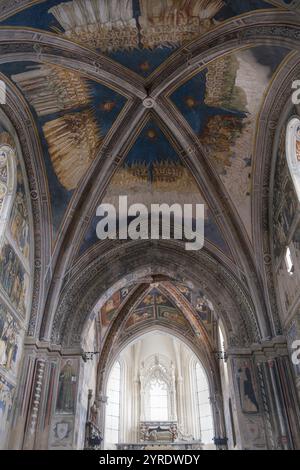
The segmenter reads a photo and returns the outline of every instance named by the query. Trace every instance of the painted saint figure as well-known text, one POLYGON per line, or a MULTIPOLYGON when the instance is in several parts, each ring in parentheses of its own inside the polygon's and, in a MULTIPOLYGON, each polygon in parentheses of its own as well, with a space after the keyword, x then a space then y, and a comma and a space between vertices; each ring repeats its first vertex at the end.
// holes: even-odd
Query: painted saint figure
POLYGON ((75 394, 76 376, 72 367, 72 363, 69 359, 61 371, 59 379, 58 395, 57 402, 57 406, 56 411, 60 413, 74 413, 75 394))
POLYGON ((256 394, 254 388, 252 374, 250 369, 246 363, 243 367, 239 367, 237 373, 237 378, 240 397, 241 408, 244 413, 254 414, 259 412, 259 406, 257 401, 256 394))

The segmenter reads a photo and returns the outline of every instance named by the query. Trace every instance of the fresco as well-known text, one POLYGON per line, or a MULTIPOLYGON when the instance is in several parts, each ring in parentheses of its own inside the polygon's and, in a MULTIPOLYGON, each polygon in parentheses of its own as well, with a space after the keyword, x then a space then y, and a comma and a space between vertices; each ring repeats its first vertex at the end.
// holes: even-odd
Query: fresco
MULTIPOLYGON (((149 121, 145 126, 134 145, 129 152, 123 164, 113 177, 102 202, 112 204, 118 207, 119 196, 124 195, 128 196, 128 205, 142 203, 150 210, 152 204, 158 204, 165 203, 171 205, 175 203, 184 204, 205 204, 205 237, 222 251, 230 256, 230 251, 210 213, 204 198, 201 194, 190 172, 184 165, 160 128, 155 121, 149 121)), ((83 244, 80 250, 80 254, 98 241, 96 235, 96 226, 99 219, 95 216, 87 233, 83 244)))
POLYGON ((7 193, 8 176, 7 157, 6 152, 2 151, 0 153, 0 213, 3 206, 4 200, 7 193))
POLYGON ((19 323, 14 317, 4 306, 5 305, 0 304, 0 366, 6 370, 11 372, 15 374, 17 370, 17 366, 19 362, 20 356, 20 352, 22 340, 22 331, 19 323))
POLYGON ((140 323, 142 323, 153 320, 155 319, 155 315, 154 312, 153 307, 146 307, 142 308, 139 308, 134 311, 131 315, 127 322, 126 321, 125 329, 127 329, 137 325, 140 323))
POLYGON ((3 449, 7 436, 7 430, 8 432, 7 422, 10 420, 13 401, 14 392, 16 388, 8 382, 4 377, 0 375, 0 445, 3 449))
POLYGON ((287 49, 273 47, 261 48, 258 47, 225 56, 213 62, 205 69, 184 84, 171 95, 171 99, 198 136, 208 157, 212 163, 230 195, 233 203, 236 207, 251 238, 251 195, 252 187, 253 155, 256 133, 256 123, 264 98, 267 89, 275 72, 289 52, 287 49))
POLYGON ((57 396, 56 411, 57 414, 73 414, 75 410, 76 395, 77 385, 77 369, 70 358, 63 363, 59 377, 58 392, 57 396))
POLYGON ((10 219, 9 228, 10 235, 13 241, 16 245, 25 259, 29 259, 30 240, 29 221, 28 209, 26 199, 26 193, 22 174, 20 166, 18 164, 17 173, 17 186, 14 204, 12 210, 10 219))
POLYGON ((26 299, 27 295, 29 278, 21 262, 12 248, 9 243, 5 243, 0 254, 0 285, 10 299, 11 302, 16 309, 24 316, 26 311, 26 299))
POLYGON ((251 364, 246 361, 242 360, 237 360, 235 363, 235 370, 238 389, 240 401, 241 410, 246 414, 255 414, 259 413, 259 408, 257 396, 255 388, 253 373, 251 366, 251 364))
POLYGON ((125 287, 121 289, 111 296, 109 300, 101 307, 99 314, 102 328, 106 328, 114 318, 119 308, 130 292, 134 286, 128 286, 130 287, 125 287))
POLYGON ((181 293, 190 303, 194 309, 198 318, 208 334, 213 340, 217 340, 216 321, 216 317, 213 305, 209 298, 205 295, 201 289, 192 287, 181 283, 175 283, 175 285, 181 293))
MULTIPOLYGON (((34 4, 3 21, 1 25, 34 28, 48 31, 96 49, 142 76, 146 77, 160 67, 173 52, 186 43, 205 33, 213 27, 230 18, 256 9, 275 8, 268 2, 260 1, 208 0, 129 0, 125 2, 102 0, 48 0, 34 4)), ((54 239, 57 234, 74 191, 96 157, 104 138, 112 127, 126 102, 126 98, 105 86, 86 79, 80 74, 57 65, 41 64, 34 62, 15 62, 1 65, 0 71, 14 81, 26 98, 32 109, 39 132, 51 199, 54 239)), ((208 121, 202 130, 208 140, 213 127, 220 126, 223 142, 229 137, 238 141, 237 146, 243 146, 239 135, 244 129, 241 120, 246 120, 244 109, 229 110, 228 106, 221 112, 212 111, 212 93, 207 93, 208 121)), ((217 154, 215 160, 221 164, 224 158, 226 169, 226 184, 233 187, 238 182, 244 187, 249 184, 249 168, 251 156, 245 155, 239 164, 236 156, 235 165, 216 142, 211 151, 217 154), (245 182, 233 180, 242 166, 244 171, 240 172, 245 182)), ((216 76, 221 76, 222 70, 215 74, 214 65, 208 73, 208 81, 213 84, 216 76)), ((214 236, 215 229, 208 226, 207 230, 214 236)), ((231 78, 227 93, 230 102, 231 78)), ((245 203, 244 211, 249 210, 249 202, 245 203)), ((225 106, 224 102, 215 107, 225 106)), ((235 104, 237 97, 231 101, 235 104)), ((231 70, 232 78, 235 72, 231 70)), ((243 207, 239 199, 238 204, 243 207)))
POLYGON ((125 325, 125 330, 129 329, 143 323, 160 322, 170 324, 179 328, 185 328, 185 331, 189 331, 190 327, 187 321, 183 315, 163 293, 157 288, 152 288, 143 298, 130 316, 125 325))
POLYGON ((146 77, 158 67, 179 47, 200 36, 229 18, 258 9, 275 8, 271 2, 256 0, 252 1, 224 0, 130 0, 122 2, 115 0, 87 0, 83 2, 79 0, 48 0, 32 6, 3 21, 2 25, 25 26, 51 31, 68 39, 96 49, 137 73, 146 77))
POLYGON ((126 98, 100 83, 83 78, 79 73, 68 70, 62 67, 31 62, 19 62, 0 65, 0 71, 14 82, 24 95, 29 104, 38 129, 43 154, 52 208, 53 232, 56 234, 75 189, 97 155, 105 136, 110 130, 126 102, 126 98))

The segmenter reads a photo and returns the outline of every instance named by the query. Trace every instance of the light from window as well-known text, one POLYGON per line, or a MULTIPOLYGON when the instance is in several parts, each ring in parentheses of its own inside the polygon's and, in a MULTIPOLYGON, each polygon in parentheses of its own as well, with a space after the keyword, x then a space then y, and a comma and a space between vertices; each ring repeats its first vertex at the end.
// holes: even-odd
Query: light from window
POLYGON ((201 440, 203 444, 213 444, 214 430, 213 420, 211 406, 209 396, 209 387, 206 375, 202 367, 198 361, 195 366, 196 386, 196 395, 197 411, 201 440))
POLYGON ((290 275, 293 275, 294 273, 294 264, 292 258, 291 251, 289 247, 287 247, 286 252, 285 259, 287 270, 290 275))
POLYGON ((108 397, 106 413, 106 432, 105 439, 107 443, 113 444, 117 444, 119 441, 120 415, 120 390, 121 372, 120 363, 116 362, 110 374, 107 387, 107 397, 108 397))
POLYGON ((300 118, 292 118, 289 122, 287 127, 286 138, 286 156, 290 172, 299 201, 300 201, 300 118))
POLYGON ((168 389, 167 385, 164 381, 157 379, 151 379, 149 386, 149 405, 148 414, 151 421, 168 421, 168 389))

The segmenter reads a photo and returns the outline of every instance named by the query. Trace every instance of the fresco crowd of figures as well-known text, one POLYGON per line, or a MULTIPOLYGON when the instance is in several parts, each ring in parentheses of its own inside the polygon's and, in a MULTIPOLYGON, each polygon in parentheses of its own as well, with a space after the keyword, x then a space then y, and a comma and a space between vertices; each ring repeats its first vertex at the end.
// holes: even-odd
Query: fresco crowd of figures
POLYGON ((11 138, 4 130, 0 135, 0 186, 5 184, 7 189, 0 199, 0 219, 6 220, 5 229, 0 235, 0 447, 6 436, 4 430, 6 421, 10 419, 10 415, 17 374, 20 361, 20 352, 24 335, 27 310, 27 297, 29 286, 29 269, 30 247, 29 220, 27 199, 22 170, 11 138))

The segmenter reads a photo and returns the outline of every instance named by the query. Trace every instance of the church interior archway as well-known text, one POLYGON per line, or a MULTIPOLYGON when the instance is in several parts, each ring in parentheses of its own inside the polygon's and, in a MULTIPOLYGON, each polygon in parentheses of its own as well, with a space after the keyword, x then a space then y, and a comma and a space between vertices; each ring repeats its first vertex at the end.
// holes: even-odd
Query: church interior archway
POLYGON ((215 448, 213 439, 215 435, 211 402, 211 392, 206 372, 195 353, 181 340, 170 334, 157 329, 140 336, 119 353, 109 373, 106 388, 107 401, 104 440, 104 449, 115 448, 123 449, 139 443, 142 447, 146 444, 150 447, 151 442, 165 442, 165 446, 172 444, 177 440, 177 446, 181 445, 183 449, 190 445, 209 448, 215 448))
MULTIPOLYGON (((20 0, 1 2, 0 15, 0 449, 74 449, 154 445, 161 431, 165 445, 210 446, 232 449, 300 449, 300 364, 294 347, 300 339, 300 92, 300 10, 299 1, 173 0, 20 0), (125 194, 129 205, 143 203, 150 214, 152 204, 202 204, 204 208, 204 247, 195 253, 185 249, 188 237, 177 240, 178 218, 167 225, 175 230, 169 238, 97 239, 97 207, 102 203, 116 205, 125 194), (206 402, 196 401, 196 386, 206 380, 209 386, 202 389, 206 402), (213 427, 204 425, 202 410, 211 407, 213 427)), ((139 232, 150 235, 146 216, 139 232)), ((195 214, 188 215, 190 229, 195 227, 195 214)))

